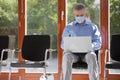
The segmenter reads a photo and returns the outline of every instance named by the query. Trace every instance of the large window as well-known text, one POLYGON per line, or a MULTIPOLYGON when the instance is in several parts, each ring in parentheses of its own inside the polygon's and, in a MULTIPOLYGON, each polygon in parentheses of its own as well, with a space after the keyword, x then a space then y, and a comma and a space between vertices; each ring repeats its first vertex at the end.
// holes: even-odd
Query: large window
MULTIPOLYGON (((7 0, 0 0, 0 35, 9 35, 10 37, 9 43, 9 47, 10 49, 17 48, 18 42, 18 38, 17 40, 18 36, 18 0, 9 0, 11 1, 7 0)), ((9 65, 8 64, 11 58, 9 57, 10 58, 6 61, 7 63, 6 62, 7 65, 1 69, 3 70, 1 71, 9 71, 8 68, 9 70, 9 65)), ((16 52, 16 56, 17 58, 17 54, 16 52)))
MULTIPOLYGON (((58 32, 57 24, 58 26, 58 11, 57 13, 58 9, 57 7, 58 5, 57 0, 26 0, 26 18, 27 16, 26 25, 27 29, 26 30, 26 35, 50 35, 51 37, 51 48, 56 49, 57 49, 57 44, 58 40, 57 42, 58 33, 57 30, 58 32)), ((58 67, 56 66, 58 65, 57 62, 57 52, 54 52, 56 53, 52 53, 54 54, 49 56, 53 58, 49 59, 49 62, 50 64, 47 71, 50 72, 57 72, 58 67)), ((33 69, 34 70, 28 69, 27 68, 27 72, 32 72, 30 71, 35 72, 41 72, 41 70, 33 69)))
MULTIPOLYGON (((67 13, 66 12, 67 16, 66 20, 67 18, 66 22, 67 20, 66 24, 68 24, 73 21, 75 20, 75 18, 73 14, 73 8, 74 4, 78 3, 82 3, 85 4, 86 7, 88 12, 87 14, 90 18, 93 23, 95 23, 99 28, 100 24, 100 0, 66 0, 66 5, 67 3, 66 7, 67 13)), ((83 73, 87 73, 89 71, 86 70, 81 69, 83 70, 80 69, 79 70, 77 69, 73 69, 73 73, 79 73, 79 72, 83 73)))
MULTIPOLYGON (((120 0, 110 0, 109 2, 110 12, 110 16, 109 14, 110 18, 109 17, 110 20, 110 37, 115 34, 120 34, 120 0)), ((120 74, 120 70, 110 70, 110 73, 114 74, 118 73, 116 74, 120 74)))
POLYGON ((111 35, 116 34, 120 34, 120 20, 119 22, 120 18, 120 0, 110 0, 110 33, 111 35))

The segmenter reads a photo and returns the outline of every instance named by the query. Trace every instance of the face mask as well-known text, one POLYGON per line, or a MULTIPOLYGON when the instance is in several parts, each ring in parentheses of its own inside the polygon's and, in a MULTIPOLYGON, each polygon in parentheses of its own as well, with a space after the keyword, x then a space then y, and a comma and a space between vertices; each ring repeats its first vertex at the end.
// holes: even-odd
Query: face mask
POLYGON ((83 23, 85 21, 85 17, 83 16, 78 16, 80 17, 75 17, 77 23, 83 23))

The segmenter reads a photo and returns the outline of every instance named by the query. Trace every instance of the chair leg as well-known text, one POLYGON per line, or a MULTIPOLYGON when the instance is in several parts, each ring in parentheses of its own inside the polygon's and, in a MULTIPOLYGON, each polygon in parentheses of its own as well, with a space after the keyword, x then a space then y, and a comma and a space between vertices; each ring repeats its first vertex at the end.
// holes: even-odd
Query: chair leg
POLYGON ((22 78, 23 77, 19 76, 19 80, 22 80, 22 78))
POLYGON ((2 66, 1 62, 0 65, 0 78, 1 78, 2 66))
MULTIPOLYGON (((44 73, 43 74, 46 75, 46 67, 44 68, 44 73)), ((46 66, 46 65, 45 65, 46 66)))
POLYGON ((64 79, 63 78, 63 70, 61 68, 60 76, 60 80, 64 79))
POLYGON ((106 73, 106 67, 104 70, 104 80, 107 80, 106 73))
POLYGON ((0 66, 0 76, 1 74, 2 68, 2 64, 3 58, 4 50, 3 48, 1 55, 0 66))
POLYGON ((11 67, 9 67, 9 69, 8 80, 11 80, 11 67))

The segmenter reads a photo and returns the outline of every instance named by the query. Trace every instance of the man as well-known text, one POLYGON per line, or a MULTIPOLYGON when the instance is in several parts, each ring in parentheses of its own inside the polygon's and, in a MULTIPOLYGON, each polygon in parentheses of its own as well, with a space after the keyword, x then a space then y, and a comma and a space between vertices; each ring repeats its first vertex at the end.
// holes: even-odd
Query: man
POLYGON ((72 22, 66 26, 64 30, 62 36, 62 40, 61 47, 64 51, 64 43, 63 38, 69 36, 71 37, 76 36, 91 36, 92 38, 92 46, 93 52, 87 53, 83 56, 79 56, 74 53, 66 52, 64 52, 63 58, 62 65, 64 80, 72 80, 72 64, 78 61, 80 57, 81 59, 81 60, 86 62, 88 64, 89 78, 91 80, 97 80, 99 79, 98 66, 97 59, 96 55, 94 51, 99 50, 101 47, 101 36, 99 31, 96 25, 91 22, 90 20, 86 19, 86 10, 85 6, 81 3, 79 3, 75 5, 73 9, 74 17, 75 15, 75 21, 72 22))

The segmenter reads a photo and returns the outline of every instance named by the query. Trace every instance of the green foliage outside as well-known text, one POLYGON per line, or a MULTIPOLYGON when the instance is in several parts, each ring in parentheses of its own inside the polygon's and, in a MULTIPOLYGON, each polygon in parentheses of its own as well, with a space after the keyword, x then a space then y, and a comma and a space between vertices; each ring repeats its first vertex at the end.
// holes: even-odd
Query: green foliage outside
POLYGON ((110 0, 110 31, 111 35, 114 34, 120 34, 120 0, 110 0))
POLYGON ((57 3, 58 5, 57 0, 27 0, 27 24, 28 34, 34 34, 32 33, 42 34, 46 34, 57 35, 57 28, 58 22, 57 18, 58 20, 58 15, 57 10, 58 12, 57 3))
POLYGON ((18 6, 17 2, 19 1, 15 0, 0 0, 0 35, 17 35, 18 20, 18 6))
POLYGON ((12 27, 17 27, 18 25, 17 26, 18 20, 18 13, 17 15, 18 11, 18 10, 17 6, 18 8, 17 0, 9 0, 11 1, 7 0, 0 0, 0 28, 1 26, 4 27, 9 27, 7 26, 12 27))

